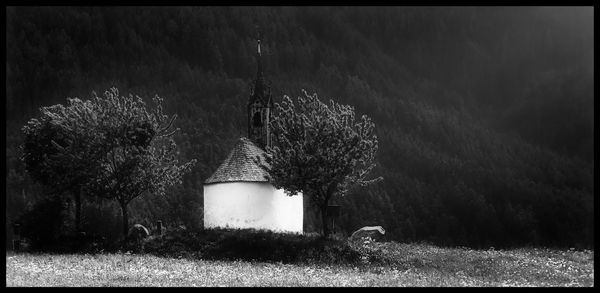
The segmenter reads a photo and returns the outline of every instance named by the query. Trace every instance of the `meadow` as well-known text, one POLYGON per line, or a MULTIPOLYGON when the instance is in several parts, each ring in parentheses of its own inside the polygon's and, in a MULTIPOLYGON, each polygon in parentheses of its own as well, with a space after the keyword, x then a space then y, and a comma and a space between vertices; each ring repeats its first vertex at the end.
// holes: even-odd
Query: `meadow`
POLYGON ((466 248, 446 248, 425 244, 405 244, 393 242, 370 243, 364 247, 362 260, 358 264, 290 263, 231 260, 209 260, 180 257, 166 258, 148 254, 111 253, 89 254, 64 254, 6 253, 6 286, 16 286, 416 286, 542 286, 546 287, 563 286, 594 286, 594 252, 590 250, 581 251, 532 248, 524 248, 508 250, 473 250, 466 248))

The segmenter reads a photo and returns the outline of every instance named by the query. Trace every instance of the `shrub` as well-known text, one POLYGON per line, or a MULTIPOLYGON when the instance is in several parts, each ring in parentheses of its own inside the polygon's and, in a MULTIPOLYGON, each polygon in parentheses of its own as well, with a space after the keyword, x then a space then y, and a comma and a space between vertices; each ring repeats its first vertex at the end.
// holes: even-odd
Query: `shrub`
POLYGON ((60 196, 51 196, 41 200, 32 206, 32 208, 24 212, 17 220, 21 225, 21 235, 30 244, 30 249, 38 251, 55 250, 62 250, 66 246, 70 246, 67 240, 74 234, 74 228, 70 223, 69 215, 66 203, 60 196))
POLYGON ((122 232, 121 234, 122 222, 121 215, 119 214, 117 205, 109 201, 87 200, 82 207, 82 227, 90 241, 88 245, 107 250, 114 250, 122 239, 122 232))
POLYGON ((69 209, 68 201, 59 196, 50 196, 40 200, 18 217, 17 222, 21 224, 21 235, 29 250, 49 252, 84 252, 115 251, 120 247, 113 235, 119 235, 113 217, 107 216, 106 211, 101 215, 98 207, 88 204, 84 206, 85 221, 82 226, 84 232, 77 231, 74 225, 72 213, 69 209))
POLYGON ((345 264, 357 262, 360 258, 359 253, 350 247, 345 240, 302 235, 285 234, 253 230, 237 230, 221 229, 192 231, 179 229, 172 231, 165 235, 148 239, 145 244, 145 252, 168 257, 189 257, 216 260, 238 260, 295 263, 332 263, 345 264))

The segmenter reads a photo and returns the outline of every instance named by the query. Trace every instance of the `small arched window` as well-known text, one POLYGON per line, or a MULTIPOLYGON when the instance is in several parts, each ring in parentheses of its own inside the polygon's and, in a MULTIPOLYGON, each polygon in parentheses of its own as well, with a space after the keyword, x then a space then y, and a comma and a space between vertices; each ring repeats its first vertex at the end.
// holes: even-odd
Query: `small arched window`
POLYGON ((253 116, 253 126, 257 127, 261 127, 262 125, 262 121, 260 112, 255 112, 253 116))

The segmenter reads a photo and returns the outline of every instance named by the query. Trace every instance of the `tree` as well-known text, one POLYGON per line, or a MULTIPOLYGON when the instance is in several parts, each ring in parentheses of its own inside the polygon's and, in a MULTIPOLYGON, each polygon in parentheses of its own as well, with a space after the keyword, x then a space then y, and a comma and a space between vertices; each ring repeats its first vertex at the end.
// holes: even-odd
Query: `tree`
POLYGON ((107 150, 98 170, 91 178, 87 187, 89 192, 104 198, 113 199, 117 201, 121 207, 123 219, 123 234, 127 237, 128 227, 128 204, 134 199, 144 194, 164 195, 166 187, 176 184, 181 184, 183 174, 189 171, 195 162, 195 159, 178 166, 177 146, 172 137, 177 130, 172 128, 176 115, 170 117, 163 113, 162 99, 156 95, 154 99, 156 106, 152 111, 148 110, 143 100, 138 96, 120 97, 117 89, 113 88, 105 92, 103 98, 95 96, 92 104, 100 122, 95 132, 104 139, 102 143, 107 150))
POLYGON ((261 166, 269 171, 271 181, 275 187, 284 189, 287 195, 292 196, 300 192, 309 197, 310 202, 321 214, 323 236, 327 237, 329 233, 326 210, 330 199, 335 196, 344 196, 352 187, 365 186, 383 178, 367 179, 367 176, 375 166, 374 161, 378 146, 377 137, 374 133, 374 123, 365 114, 356 122, 354 108, 348 105, 341 105, 331 100, 329 106, 320 101, 316 94, 308 95, 304 90, 305 97, 298 97, 297 108, 288 96, 284 96, 282 103, 275 105, 276 110, 271 124, 273 131, 273 147, 267 149, 268 154, 261 166))
POLYGON ((80 200, 83 193, 117 200, 122 210, 123 220, 123 232, 126 236, 128 229, 128 219, 127 206, 131 200, 145 193, 164 194, 167 186, 180 183, 183 173, 189 171, 195 160, 177 166, 177 147, 171 136, 178 130, 171 129, 176 116, 169 117, 162 112, 162 98, 155 96, 156 108, 149 112, 140 97, 119 97, 117 88, 111 88, 102 98, 93 93, 93 100, 68 99, 68 106, 58 105, 41 108, 42 117, 31 119, 23 129, 25 135, 22 158, 28 172, 33 178, 49 188, 52 194, 70 193, 76 197, 76 223, 79 228, 80 216, 80 200))
POLYGON ((81 196, 90 177, 95 171, 106 150, 100 142, 95 130, 98 125, 98 120, 89 101, 85 102, 78 99, 68 99, 68 106, 59 105, 40 108, 41 116, 37 118, 32 118, 22 129, 25 136, 21 149, 22 153, 21 158, 29 175, 44 186, 50 195, 56 195, 69 194, 73 196, 76 204, 75 215, 76 228, 80 229, 81 215, 81 196))

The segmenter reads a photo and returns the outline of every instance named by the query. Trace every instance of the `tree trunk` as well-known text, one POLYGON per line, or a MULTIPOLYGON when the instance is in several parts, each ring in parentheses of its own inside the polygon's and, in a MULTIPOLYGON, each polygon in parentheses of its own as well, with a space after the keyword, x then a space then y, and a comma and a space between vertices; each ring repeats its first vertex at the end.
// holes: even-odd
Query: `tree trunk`
POLYGON ((322 226, 323 237, 326 238, 328 237, 329 233, 327 217, 327 204, 326 204, 321 207, 322 226))
POLYGON ((128 233, 128 217, 127 204, 123 203, 121 203, 122 215, 122 222, 123 234, 124 238, 126 238, 128 233))

